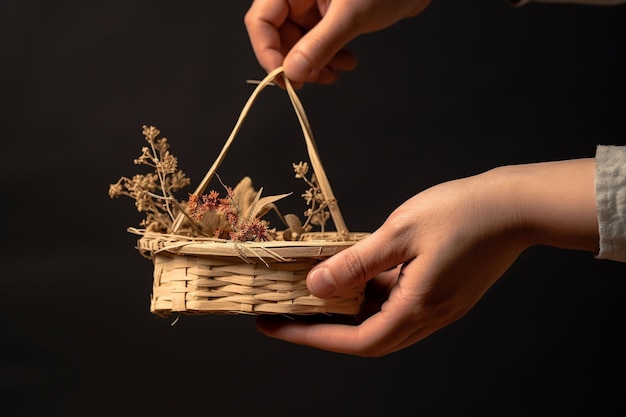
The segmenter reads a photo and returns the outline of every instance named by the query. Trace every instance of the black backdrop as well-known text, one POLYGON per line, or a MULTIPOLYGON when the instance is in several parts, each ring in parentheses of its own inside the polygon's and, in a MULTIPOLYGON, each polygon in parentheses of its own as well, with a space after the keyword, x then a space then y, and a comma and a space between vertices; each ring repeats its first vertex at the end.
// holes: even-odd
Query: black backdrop
MULTIPOLYGON (((152 265, 133 249, 135 237, 125 231, 140 220, 130 199, 109 200, 108 185, 138 170, 132 163, 143 145, 142 124, 156 124, 170 141, 184 171, 198 182, 215 158, 253 87, 244 80, 264 77, 249 45, 242 18, 250 2, 128 1, 3 1, 0 6, 0 80, 2 239, 0 291, 0 395, 3 415, 117 416, 256 415, 457 415, 468 412, 496 415, 525 415, 624 409, 624 264, 597 260, 590 254, 542 247, 530 248, 465 318, 404 351, 379 359, 353 358, 280 342, 257 333, 251 316, 183 316, 176 324, 148 313, 152 265)), ((425 13, 383 32, 363 36, 350 45, 360 58, 360 67, 332 86, 307 86, 299 93, 311 120, 322 159, 350 230, 371 232, 406 198, 436 183, 480 172, 499 165, 593 156, 597 143, 622 144, 626 139, 626 7, 598 8, 564 5, 532 5, 515 10, 500 0, 478 1, 436 1, 425 13)), ((231 184, 246 170, 266 194, 290 191, 291 163, 306 157, 298 125, 283 91, 276 88, 264 91, 220 173, 231 184)))

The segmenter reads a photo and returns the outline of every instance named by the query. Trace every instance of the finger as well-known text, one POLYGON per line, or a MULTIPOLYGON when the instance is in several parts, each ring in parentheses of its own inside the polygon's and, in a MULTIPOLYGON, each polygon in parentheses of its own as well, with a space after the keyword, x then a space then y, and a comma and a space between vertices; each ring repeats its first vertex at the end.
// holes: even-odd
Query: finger
POLYGON ((387 353, 388 354, 400 351, 418 343, 431 335, 443 327, 430 326, 426 326, 417 330, 405 339, 389 349, 387 353))
MULTIPOLYGON (((296 25, 292 22, 288 20, 278 29, 281 44, 280 47, 281 66, 284 59, 284 57, 297 41, 301 38, 303 33, 302 28, 296 25)), ((275 81, 280 87, 284 89, 285 85, 282 77, 278 77, 275 81)), ((292 82, 292 87, 298 90, 303 87, 303 83, 298 83, 292 82)))
POLYGON ((368 282, 365 292, 365 297, 369 299, 376 300, 382 304, 383 301, 387 300, 392 289, 397 283, 402 269, 402 265, 399 265, 392 268, 390 268, 382 272, 368 282))
MULTIPOLYGON (((415 281, 417 276, 427 270, 427 264, 418 258, 403 267, 401 272, 386 301, 378 312, 358 325, 351 325, 327 323, 314 323, 281 319, 280 317, 265 318, 257 322, 258 329, 266 335, 293 343, 330 351, 360 356, 373 357, 383 356, 401 349, 424 338, 436 330, 439 322, 436 318, 430 317, 422 307, 420 301, 421 291, 415 281)), ((392 270, 379 275, 383 280, 382 285, 393 285, 393 272, 397 270, 392 270)))
POLYGON ((328 11, 319 22, 296 43, 285 58, 283 63, 287 77, 296 82, 317 81, 319 75, 327 66, 335 70, 350 70, 355 68, 356 60, 353 55, 345 52, 341 53, 347 43, 355 37, 354 28, 349 24, 351 20, 343 13, 333 7, 336 3, 331 3, 328 11), (329 65, 334 58, 337 58, 333 65, 329 65))
POLYGON ((364 301, 362 305, 361 311, 358 317, 360 323, 361 322, 380 311, 383 304, 388 298, 392 288, 396 285, 400 271, 401 266, 397 266, 381 273, 367 283, 364 295, 364 301))
MULTIPOLYGON (((467 296, 462 285, 453 278, 448 285, 453 285, 458 291, 450 289, 444 290, 443 295, 436 287, 435 283, 449 280, 441 278, 442 272, 446 277, 453 277, 457 274, 450 270, 440 271, 438 264, 440 260, 437 254, 424 254, 404 264, 398 279, 390 294, 388 301, 383 307, 394 310, 400 306, 399 316, 405 318, 404 322, 409 324, 407 332, 403 332, 403 328, 391 330, 391 334, 387 336, 394 344, 387 346, 389 353, 401 350, 422 340, 441 329, 462 318, 469 310, 473 304, 467 305, 467 296), (399 336, 405 334, 404 338, 399 336)), ((468 278, 466 274, 461 274, 463 279, 468 278)))
POLYGON ((336 55, 332 57, 328 64, 322 68, 319 72, 315 73, 314 72, 315 78, 310 78, 307 82, 315 82, 321 84, 330 84, 335 83, 340 73, 344 71, 350 71, 356 68, 357 64, 357 60, 356 56, 346 49, 341 49, 336 55))
POLYGON ((419 335, 419 331, 414 326, 407 323, 401 324, 387 313, 380 312, 359 325, 327 323, 311 323, 306 321, 289 319, 281 316, 259 316, 256 323, 258 330, 267 336, 293 343, 333 352, 366 357, 379 357, 400 349, 402 342, 415 335, 419 335))
POLYGON ((289 8, 286 2, 282 0, 255 0, 244 17, 244 23, 247 30, 254 54, 262 67, 269 72, 281 65, 284 59, 284 52, 281 47, 281 39, 278 28, 281 27, 288 17, 289 8))
MULTIPOLYGON (((331 60, 328 64, 318 72, 314 72, 310 78, 306 81, 310 83, 315 83, 328 85, 336 82, 340 74, 339 72, 352 70, 356 67, 357 59, 352 53, 342 48, 331 60)), ((296 90, 300 90, 304 86, 304 82, 298 82, 290 80, 293 88, 296 90)))
POLYGON ((393 230, 387 231, 388 228, 382 227, 362 240, 336 254, 314 267, 307 276, 307 287, 312 294, 322 298, 331 296, 358 287, 382 272, 407 261, 408 255, 407 246, 400 237, 393 236, 393 230))

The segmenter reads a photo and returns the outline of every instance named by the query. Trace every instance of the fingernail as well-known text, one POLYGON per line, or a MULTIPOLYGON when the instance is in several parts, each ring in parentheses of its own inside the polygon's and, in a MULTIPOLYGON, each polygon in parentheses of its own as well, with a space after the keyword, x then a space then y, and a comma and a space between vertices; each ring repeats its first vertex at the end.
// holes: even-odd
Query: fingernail
POLYGON ((310 276, 310 281, 309 281, 311 292, 315 295, 319 297, 325 297, 330 295, 336 290, 336 286, 335 282, 327 268, 321 268, 313 271, 310 276))
POLYGON ((290 77, 297 81, 305 81, 309 79, 313 71, 312 67, 308 59, 300 52, 296 51, 289 58, 287 63, 289 69, 290 77))

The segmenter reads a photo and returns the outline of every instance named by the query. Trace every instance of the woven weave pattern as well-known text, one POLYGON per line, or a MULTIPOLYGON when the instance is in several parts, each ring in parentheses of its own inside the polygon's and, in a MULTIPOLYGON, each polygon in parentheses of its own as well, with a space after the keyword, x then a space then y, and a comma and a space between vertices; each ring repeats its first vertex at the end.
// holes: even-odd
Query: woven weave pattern
POLYGON ((321 299, 310 294, 306 287, 306 274, 318 260, 307 258, 299 259, 292 262, 272 262, 267 264, 259 260, 251 263, 242 263, 240 259, 229 257, 205 257, 162 253, 154 256, 154 283, 151 307, 152 312, 161 315, 167 315, 172 312, 241 314, 299 314, 332 313, 351 315, 358 314, 363 297, 363 289, 355 289, 350 293, 327 299, 321 299))

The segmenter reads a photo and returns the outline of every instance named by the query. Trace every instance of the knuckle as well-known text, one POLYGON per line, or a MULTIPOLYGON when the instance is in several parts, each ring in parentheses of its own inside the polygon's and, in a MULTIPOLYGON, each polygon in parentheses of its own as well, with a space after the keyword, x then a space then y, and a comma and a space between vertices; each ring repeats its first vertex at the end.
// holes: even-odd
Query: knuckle
POLYGON ((417 216, 407 210, 397 209, 390 214, 384 223, 384 227, 386 228, 389 233, 395 236, 400 236, 407 232, 407 229, 410 224, 414 224, 416 222, 417 216))
POLYGON ((255 25, 258 19, 257 15, 251 7, 244 15, 243 21, 244 21, 245 26, 249 28, 255 25))

